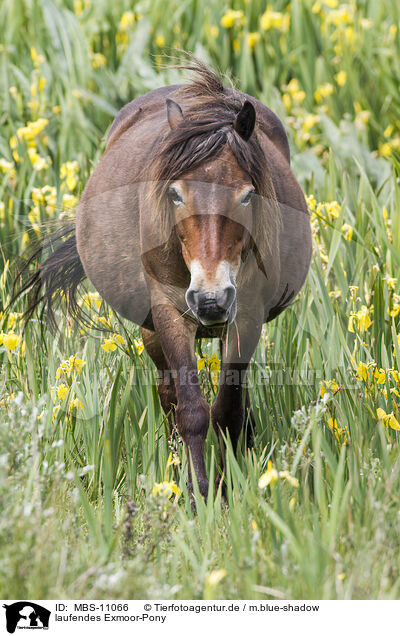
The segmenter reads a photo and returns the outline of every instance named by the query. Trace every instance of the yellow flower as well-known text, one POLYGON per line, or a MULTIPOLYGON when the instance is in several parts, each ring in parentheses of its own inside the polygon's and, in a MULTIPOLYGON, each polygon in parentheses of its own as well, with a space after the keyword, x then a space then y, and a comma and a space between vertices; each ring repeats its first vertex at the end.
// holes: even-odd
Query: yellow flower
POLYGON ((213 354, 208 360, 208 362, 211 373, 218 373, 220 369, 220 361, 217 355, 218 354, 213 354))
POLYGON ((17 335, 12 331, 6 333, 0 333, 0 345, 3 345, 7 350, 12 351, 16 349, 20 344, 22 339, 21 335, 17 335))
POLYGON ((314 211, 314 210, 316 206, 317 202, 314 196, 315 195, 309 194, 311 195, 306 195, 306 199, 308 207, 309 207, 310 211, 314 211))
POLYGON ((292 476, 289 472, 290 471, 284 470, 286 471, 280 471, 279 473, 279 477, 289 482, 291 486, 298 488, 299 487, 299 483, 298 479, 292 476))
POLYGON ((362 380, 366 382, 369 376, 369 365, 368 365, 364 363, 360 362, 357 368, 356 376, 359 381, 361 381, 362 380))
POLYGON ((90 309, 95 306, 95 307, 100 308, 101 304, 102 301, 98 292, 89 292, 85 294, 84 294, 82 298, 83 304, 85 305, 90 309))
POLYGON ((392 153, 392 147, 390 143, 388 142, 384 142, 386 143, 379 144, 378 149, 379 154, 384 157, 387 157, 391 155, 392 153))
POLYGON ((225 569, 216 569, 218 570, 214 570, 207 575, 205 581, 206 585, 211 587, 215 586, 226 576, 227 572, 225 569))
POLYGON ((16 135, 14 135, 10 138, 9 142, 10 148, 14 150, 17 148, 18 144, 18 139, 16 135))
MULTIPOLYGON (((320 121, 320 117, 317 115, 311 114, 307 114, 303 121, 302 125, 302 129, 303 133, 307 133, 320 121)), ((316 203, 317 202, 313 198, 314 204, 314 208, 316 203)))
POLYGON ((138 355, 141 355, 144 349, 144 344, 142 340, 140 339, 134 339, 134 344, 138 355))
POLYGON ((201 371, 205 366, 205 362, 206 362, 205 358, 201 358, 197 360, 197 367, 198 371, 201 371))
POLYGON ((400 425, 396 418, 395 417, 393 411, 387 415, 383 408, 378 408, 376 413, 379 421, 382 421, 382 424, 393 429, 394 430, 400 430, 400 425))
MULTIPOLYGON (((393 369, 390 369, 390 372, 393 379, 397 384, 400 384, 400 375, 398 371, 393 369)), ((399 336, 398 337, 399 339, 399 336)))
POLYGON ((35 170, 40 171, 48 168, 49 166, 50 160, 47 156, 47 160, 39 155, 36 150, 36 148, 31 147, 29 148, 28 149, 28 155, 31 162, 35 170))
POLYGON ((156 496, 171 498, 174 494, 177 500, 181 495, 181 491, 173 480, 169 481, 166 481, 158 483, 155 483, 151 494, 155 497, 158 497, 156 496))
POLYGON ((129 27, 130 27, 134 24, 135 20, 135 16, 133 12, 131 11, 126 11, 121 17, 120 21, 119 26, 120 31, 127 31, 129 27))
POLYGON ((359 329, 363 331, 369 328, 371 324, 371 320, 369 315, 370 311, 364 304, 361 309, 357 312, 351 314, 349 319, 348 328, 350 332, 354 333, 354 323, 356 323, 359 329))
POLYGON ((351 46, 356 42, 357 36, 353 26, 347 26, 345 30, 345 39, 347 43, 351 46))
POLYGON ((27 249, 26 248, 26 247, 30 241, 30 237, 28 232, 24 232, 22 239, 21 248, 23 250, 27 249))
POLYGON ((107 338, 101 346, 106 352, 113 351, 117 350, 116 349, 118 344, 121 345, 125 344, 125 340, 124 339, 120 334, 114 333, 111 337, 107 338))
POLYGON ((58 386, 56 392, 57 392, 57 396, 60 400, 64 400, 67 394, 68 394, 69 388, 66 384, 63 383, 58 386))
POLYGON ((155 39, 155 43, 157 47, 161 48, 165 46, 165 37, 162 35, 157 35, 155 39))
POLYGON ((98 322, 107 328, 111 327, 109 322, 105 317, 101 316, 100 316, 96 318, 97 322, 98 322))
POLYGON ((400 310, 400 296, 396 294, 393 294, 390 300, 388 311, 389 316, 394 317, 395 317, 399 314, 400 310))
POLYGON ((247 34, 247 43, 250 50, 252 51, 259 40, 260 38, 260 34, 257 32, 252 32, 247 34))
POLYGON ((341 70, 334 76, 335 80, 340 87, 341 85, 341 87, 345 85, 347 80, 347 75, 346 71, 342 70, 341 70))
POLYGON ((300 86, 299 82, 297 78, 292 78, 289 82, 287 86, 287 91, 291 94, 295 93, 300 90, 300 86))
POLYGON ((359 102, 354 102, 354 108, 356 115, 355 119, 355 123, 358 128, 362 128, 367 124, 369 120, 371 115, 370 111, 366 110, 362 110, 362 108, 359 102))
POLYGON ((75 206, 77 202, 77 198, 72 194, 64 193, 62 199, 62 206, 63 210, 72 210, 75 206))
POLYGON ((351 299, 352 300, 354 301, 356 297, 356 294, 359 288, 358 286, 349 286, 350 295, 351 299))
POLYGON ((245 22, 245 18, 242 10, 237 10, 237 11, 230 9, 221 19, 220 24, 225 28, 231 28, 234 26, 242 26, 245 22))
POLYGON ((384 370, 383 369, 379 369, 378 371, 377 367, 374 372, 374 377, 375 379, 377 384, 385 384, 386 379, 386 375, 384 370))
POLYGON ((114 341, 113 337, 111 337, 107 339, 106 338, 103 344, 101 346, 106 352, 113 351, 117 350, 117 346, 115 342, 114 341))
POLYGON ((268 5, 264 13, 260 19, 260 25, 263 30, 276 29, 282 32, 287 32, 289 28, 290 24, 290 14, 273 11, 271 5, 268 5))
POLYGON ((107 62, 105 55, 99 52, 97 52, 92 54, 92 65, 94 69, 98 68, 105 67, 107 62))
POLYGON ((342 233, 345 240, 350 241, 352 240, 353 233, 353 229, 352 226, 346 223, 342 225, 341 230, 342 233))
POLYGON ((77 161, 68 161, 62 164, 60 168, 60 179, 64 180, 69 190, 74 190, 78 182, 77 178, 77 174, 79 170, 79 165, 77 161))
POLYGON ((339 391, 339 387, 335 379, 331 380, 319 381, 320 395, 322 399, 328 391, 333 394, 337 393, 339 391))
POLYGON ((115 333, 113 336, 114 342, 118 344, 123 345, 125 344, 125 341, 122 335, 115 333))
POLYGON ((292 97, 293 101, 297 104, 301 104, 304 100, 306 96, 306 95, 305 91, 301 90, 292 94, 292 97))
POLYGON ((332 84, 330 83, 326 83, 318 87, 314 93, 314 97, 317 102, 318 103, 322 102, 322 100, 330 95, 334 92, 334 88, 332 84))
POLYGON ((331 222, 332 222, 339 217, 339 213, 341 209, 340 205, 335 199, 334 201, 321 203, 317 204, 316 213, 318 215, 322 215, 322 213, 326 214, 331 222))
POLYGON ((80 375, 82 368, 86 363, 85 361, 76 357, 76 355, 72 355, 69 359, 63 361, 56 371, 56 379, 60 378, 64 373, 68 378, 74 370, 80 375))
POLYGON ((36 63, 38 59, 38 55, 35 47, 31 47, 30 51, 31 57, 32 60, 34 64, 36 63))
POLYGON ((86 366, 86 361, 85 361, 81 359, 75 357, 77 356, 71 356, 70 360, 71 362, 72 368, 76 370, 79 376, 80 374, 82 369, 85 364, 86 366))
POLYGON ((290 483, 294 487, 299 487, 299 481, 288 472, 287 470, 283 471, 278 471, 274 468, 271 460, 269 460, 267 465, 267 469, 260 478, 258 482, 259 489, 265 489, 268 485, 273 484, 278 480, 278 478, 284 479, 290 483))
POLYGON ((394 130, 394 126, 391 124, 385 128, 384 133, 383 133, 386 138, 390 138, 394 130))
POLYGON ((75 399, 71 401, 69 409, 70 411, 73 409, 79 409, 83 410, 83 403, 77 398, 75 398, 75 399))
MULTIPOLYGON (((8 321, 7 326, 8 330, 11 330, 14 325, 18 323, 18 327, 21 323, 21 319, 22 321, 23 314, 18 312, 10 312, 8 316, 8 321)), ((0 318, 2 317, 0 312, 0 318)))
POLYGON ((282 100, 285 107, 288 111, 291 109, 291 96, 285 93, 282 96, 282 100))
POLYGON ((339 8, 328 13, 326 20, 327 24, 332 24, 337 27, 351 22, 353 18, 354 13, 354 9, 350 5, 346 5, 342 4, 339 8))
POLYGON ((73 5, 74 9, 74 13, 79 17, 83 12, 83 4, 82 0, 74 0, 73 5))
POLYGON ((13 163, 1 157, 0 162, 0 171, 4 174, 10 174, 14 172, 15 173, 14 167, 13 163))
POLYGON ((169 455, 167 462, 167 468, 169 468, 171 466, 179 466, 181 462, 179 456, 174 452, 173 454, 172 451, 169 455))
POLYGON ((334 434, 337 440, 338 441, 344 443, 342 444, 346 444, 348 440, 348 432, 346 428, 344 427, 338 427, 337 420, 332 418, 329 418, 327 423, 329 427, 334 434))
POLYGON ((32 135, 35 137, 39 136, 40 134, 43 130, 48 124, 48 119, 44 118, 39 118, 39 119, 33 122, 28 122, 27 127, 32 135))
POLYGON ((258 488, 262 489, 266 488, 269 484, 274 483, 278 480, 278 471, 273 467, 271 459, 269 460, 267 466, 267 470, 261 476, 258 482, 258 488))

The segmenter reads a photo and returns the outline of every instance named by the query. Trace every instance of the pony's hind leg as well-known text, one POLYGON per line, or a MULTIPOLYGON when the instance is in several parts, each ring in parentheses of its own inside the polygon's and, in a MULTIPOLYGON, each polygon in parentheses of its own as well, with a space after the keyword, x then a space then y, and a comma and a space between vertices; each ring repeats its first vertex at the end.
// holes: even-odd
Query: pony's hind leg
POLYGON ((158 391, 162 408, 168 417, 171 432, 173 428, 173 417, 177 401, 175 385, 174 380, 170 371, 168 363, 164 355, 160 341, 157 333, 142 327, 141 332, 144 345, 149 355, 153 361, 158 371, 158 391))

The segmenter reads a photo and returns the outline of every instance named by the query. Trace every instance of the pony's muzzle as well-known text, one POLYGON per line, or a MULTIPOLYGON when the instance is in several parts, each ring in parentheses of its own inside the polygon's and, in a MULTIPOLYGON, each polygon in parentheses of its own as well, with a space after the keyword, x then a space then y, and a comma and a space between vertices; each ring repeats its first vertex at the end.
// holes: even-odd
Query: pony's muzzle
POLYGON ((236 299, 236 288, 231 284, 221 290, 213 291, 207 291, 197 290, 189 288, 186 294, 186 301, 189 307, 202 324, 206 325, 210 325, 227 322, 232 316, 234 303, 236 299))

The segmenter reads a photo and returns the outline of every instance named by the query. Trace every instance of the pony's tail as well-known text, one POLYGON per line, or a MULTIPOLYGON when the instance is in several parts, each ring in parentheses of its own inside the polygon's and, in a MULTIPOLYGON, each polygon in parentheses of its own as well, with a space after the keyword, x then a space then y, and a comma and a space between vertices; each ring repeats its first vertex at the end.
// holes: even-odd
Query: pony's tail
POLYGON ((52 331, 57 331, 56 309, 64 302, 68 314, 79 322, 83 318, 81 308, 78 303, 78 288, 80 284, 86 277, 83 266, 78 253, 76 242, 75 228, 72 224, 53 232, 39 242, 22 266, 14 280, 12 297, 9 306, 28 291, 28 305, 23 315, 25 323, 29 320, 37 309, 41 320, 45 319, 52 331), (37 264, 36 270, 31 274, 32 264, 37 264))

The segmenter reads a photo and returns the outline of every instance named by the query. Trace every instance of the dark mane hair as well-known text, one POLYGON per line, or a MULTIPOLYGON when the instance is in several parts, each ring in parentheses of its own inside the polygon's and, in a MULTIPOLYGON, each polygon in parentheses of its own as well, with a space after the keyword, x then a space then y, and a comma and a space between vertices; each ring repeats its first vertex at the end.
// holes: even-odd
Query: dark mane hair
POLYGON ((166 230, 171 227, 170 208, 166 200, 166 194, 169 184, 191 170, 216 157, 228 146, 232 151, 240 167, 250 176, 257 194, 254 213, 259 217, 255 224, 256 232, 253 239, 262 257, 273 248, 271 244, 280 225, 280 215, 267 158, 257 137, 257 121, 255 131, 247 142, 235 130, 233 124, 245 101, 243 94, 233 89, 227 90, 223 85, 220 77, 197 59, 190 56, 190 64, 175 66, 188 70, 195 74, 193 81, 179 89, 176 95, 178 103, 180 95, 190 107, 185 109, 184 118, 175 129, 169 129, 159 144, 150 163, 146 168, 146 173, 151 175, 152 189, 150 195, 153 199, 152 205, 166 230))

